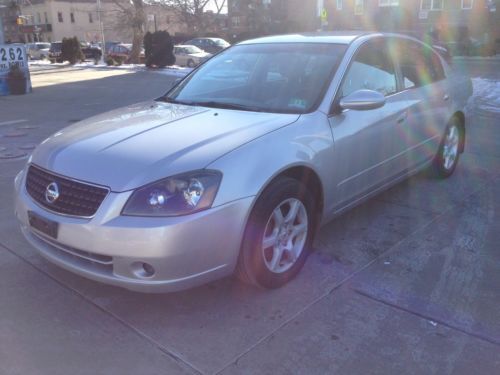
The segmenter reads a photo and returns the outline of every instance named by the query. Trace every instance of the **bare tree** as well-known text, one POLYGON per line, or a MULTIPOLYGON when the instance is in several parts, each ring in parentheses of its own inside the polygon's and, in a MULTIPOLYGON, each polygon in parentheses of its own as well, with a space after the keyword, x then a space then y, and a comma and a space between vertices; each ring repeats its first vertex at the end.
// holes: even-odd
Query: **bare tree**
POLYGON ((133 40, 130 62, 133 63, 139 63, 140 57, 141 47, 144 35, 145 17, 144 4, 143 0, 113 0, 114 4, 120 9, 127 24, 132 28, 133 40))
POLYGON ((193 33, 205 27, 205 20, 204 13, 207 7, 210 3, 215 6, 216 10, 215 13, 220 15, 226 4, 226 0, 159 0, 160 4, 167 6, 178 14, 179 19, 186 25, 190 33, 193 33))

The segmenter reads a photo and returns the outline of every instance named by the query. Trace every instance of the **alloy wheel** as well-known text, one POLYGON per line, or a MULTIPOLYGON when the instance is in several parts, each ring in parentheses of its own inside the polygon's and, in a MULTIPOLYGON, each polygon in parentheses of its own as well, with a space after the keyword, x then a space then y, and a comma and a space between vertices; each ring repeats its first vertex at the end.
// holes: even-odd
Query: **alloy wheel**
POLYGON ((459 151, 459 144, 460 136, 458 127, 455 125, 451 125, 448 129, 444 139, 442 155, 442 159, 443 167, 447 170, 452 169, 458 157, 459 151))
POLYGON ((265 264, 269 271, 276 273, 282 273, 287 271, 293 266, 304 250, 308 231, 308 220, 307 211, 303 203, 299 199, 291 198, 280 203, 272 212, 266 224, 262 241, 262 253, 265 264))

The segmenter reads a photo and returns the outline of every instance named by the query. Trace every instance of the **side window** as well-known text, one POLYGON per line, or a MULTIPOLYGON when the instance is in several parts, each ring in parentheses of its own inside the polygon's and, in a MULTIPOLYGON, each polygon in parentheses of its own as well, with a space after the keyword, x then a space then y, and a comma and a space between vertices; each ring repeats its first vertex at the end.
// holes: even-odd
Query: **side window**
POLYGON ((393 62, 388 52, 387 47, 383 42, 375 41, 377 42, 370 42, 362 46, 356 55, 345 77, 342 87, 342 96, 346 96, 360 89, 367 89, 377 91, 385 95, 394 94, 397 90, 396 75, 393 62))
POLYGON ((424 86, 443 79, 444 77, 444 71, 441 63, 438 57, 430 48, 415 42, 409 41, 402 42, 398 52, 400 69, 402 74, 403 84, 405 89, 424 86))

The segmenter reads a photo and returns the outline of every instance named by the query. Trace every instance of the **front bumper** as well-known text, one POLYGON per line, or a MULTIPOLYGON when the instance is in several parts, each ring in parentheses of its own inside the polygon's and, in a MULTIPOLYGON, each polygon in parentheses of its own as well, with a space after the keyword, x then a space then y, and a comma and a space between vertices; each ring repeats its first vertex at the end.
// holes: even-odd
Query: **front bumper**
POLYGON ((16 198, 15 211, 25 237, 41 254, 50 261, 70 271, 90 279, 140 292, 172 292, 197 286, 231 274, 236 264, 244 228, 253 198, 246 198, 190 215, 180 217, 156 218, 120 216, 120 212, 131 193, 110 193, 105 199, 94 217, 86 219, 65 216, 49 212, 35 203, 26 191, 24 175, 20 174, 16 179, 16 198), (59 224, 59 231, 57 239, 50 238, 30 226, 28 218, 28 210, 59 224), (144 271, 144 263, 154 268, 154 275, 144 271))

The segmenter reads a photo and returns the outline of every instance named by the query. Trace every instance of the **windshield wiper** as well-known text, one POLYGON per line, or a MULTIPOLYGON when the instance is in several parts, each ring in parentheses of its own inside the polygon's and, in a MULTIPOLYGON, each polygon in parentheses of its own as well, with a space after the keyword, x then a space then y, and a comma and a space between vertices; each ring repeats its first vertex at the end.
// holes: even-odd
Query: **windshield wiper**
POLYGON ((263 112, 263 109, 256 107, 249 106, 232 103, 227 103, 212 101, 204 101, 196 102, 198 101, 194 101, 192 102, 188 102, 183 104, 215 108, 226 109, 241 110, 246 111, 263 112))
POLYGON ((179 101, 168 97, 167 96, 163 96, 161 97, 156 99, 156 101, 160 101, 168 103, 176 104, 191 105, 190 103, 186 102, 179 101))

